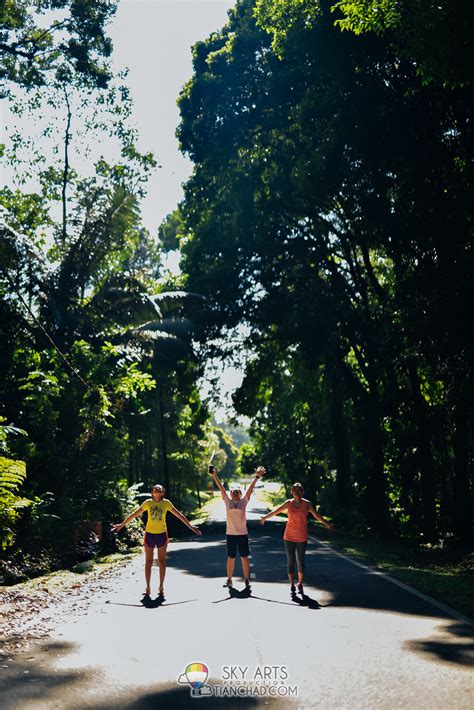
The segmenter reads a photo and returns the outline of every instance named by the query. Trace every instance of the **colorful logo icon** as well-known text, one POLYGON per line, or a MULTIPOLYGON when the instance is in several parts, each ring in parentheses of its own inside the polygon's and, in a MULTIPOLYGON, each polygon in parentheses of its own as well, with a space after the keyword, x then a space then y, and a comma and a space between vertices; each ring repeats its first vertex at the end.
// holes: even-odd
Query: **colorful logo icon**
POLYGON ((191 663, 186 667, 185 672, 186 677, 188 682, 193 689, 198 689, 202 687, 205 683, 208 677, 209 671, 208 667, 202 663, 191 663))
POLYGON ((213 694, 212 687, 205 684, 209 674, 209 668, 203 663, 194 662, 187 665, 186 670, 178 677, 178 682, 183 684, 188 683, 190 686, 190 693, 192 697, 200 697, 213 694))

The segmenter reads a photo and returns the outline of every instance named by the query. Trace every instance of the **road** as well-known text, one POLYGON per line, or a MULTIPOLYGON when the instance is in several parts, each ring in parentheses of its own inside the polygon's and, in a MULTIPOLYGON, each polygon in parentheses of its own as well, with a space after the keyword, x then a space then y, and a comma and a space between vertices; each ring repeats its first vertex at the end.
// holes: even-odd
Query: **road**
POLYGON ((281 519, 260 526, 257 520, 264 510, 258 498, 249 506, 253 595, 230 595, 222 586, 225 577, 224 506, 216 495, 213 520, 202 537, 169 544, 165 603, 147 610, 139 601, 143 587, 143 559, 139 556, 121 570, 66 620, 60 613, 48 639, 40 639, 12 657, 2 670, 0 688, 2 709, 47 708, 114 710, 124 708, 145 710, 169 704, 174 708, 227 707, 392 709, 397 708, 473 708, 473 628, 411 592, 337 554, 328 546, 311 539, 308 547, 306 597, 291 599, 286 578, 281 519), (190 663, 203 663, 209 670, 207 697, 193 698, 184 671, 190 663))

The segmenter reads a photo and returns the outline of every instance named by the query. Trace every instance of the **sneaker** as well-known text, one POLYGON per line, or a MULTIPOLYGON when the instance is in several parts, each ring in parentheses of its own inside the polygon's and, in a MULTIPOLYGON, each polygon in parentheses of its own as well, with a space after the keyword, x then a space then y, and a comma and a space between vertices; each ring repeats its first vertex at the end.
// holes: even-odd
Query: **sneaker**
POLYGON ((228 579, 227 579, 225 583, 223 585, 224 588, 228 588, 231 589, 233 586, 232 580, 228 579))
POLYGON ((290 590, 291 594, 295 594, 296 592, 296 588, 294 584, 293 583, 290 587, 290 590))
POLYGON ((298 583, 298 593, 303 594, 304 592, 303 585, 302 583, 298 583))
POLYGON ((247 590, 250 590, 251 589, 251 585, 249 579, 245 579, 244 582, 245 580, 245 586, 247 590))

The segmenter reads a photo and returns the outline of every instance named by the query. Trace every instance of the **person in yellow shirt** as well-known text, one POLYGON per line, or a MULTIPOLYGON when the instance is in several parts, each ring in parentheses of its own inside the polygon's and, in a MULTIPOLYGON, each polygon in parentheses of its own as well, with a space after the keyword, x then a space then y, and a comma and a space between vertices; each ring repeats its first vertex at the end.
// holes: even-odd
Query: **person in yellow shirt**
POLYGON ((159 597, 164 597, 164 582, 166 571, 166 558, 168 539, 166 520, 166 514, 170 512, 182 521, 193 532, 198 535, 203 535, 197 527, 193 526, 181 512, 177 510, 170 500, 164 498, 165 490, 161 484, 156 484, 151 489, 152 498, 147 500, 120 523, 112 526, 112 532, 117 533, 127 524, 146 511, 148 516, 144 537, 145 563, 145 572, 146 588, 144 594, 147 598, 150 594, 151 573, 153 561, 154 548, 157 548, 159 571, 159 597))

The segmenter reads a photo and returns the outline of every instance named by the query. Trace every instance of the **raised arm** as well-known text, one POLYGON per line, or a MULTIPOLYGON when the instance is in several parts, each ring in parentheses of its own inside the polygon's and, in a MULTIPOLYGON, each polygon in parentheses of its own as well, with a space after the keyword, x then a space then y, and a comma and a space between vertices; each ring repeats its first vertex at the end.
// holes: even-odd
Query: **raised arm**
POLYGON ((121 523, 113 525, 111 528, 111 532, 117 533, 125 526, 134 519, 140 516, 144 511, 144 507, 140 506, 122 521, 121 523))
POLYGON ((264 516, 260 518, 259 522, 261 523, 259 524, 264 524, 266 520, 288 509, 288 507, 290 500, 288 500, 284 502, 284 503, 272 510, 264 516))
POLYGON ((255 471, 255 476, 249 487, 246 492, 244 497, 246 497, 248 501, 249 500, 255 486, 257 482, 265 473, 266 472, 264 467, 263 466, 259 466, 255 471))
POLYGON ((214 469, 214 471, 210 472, 210 474, 220 491, 222 496, 224 499, 228 499, 228 496, 226 491, 222 483, 218 477, 217 473, 214 469))
POLYGON ((202 535, 202 533, 197 527, 193 526, 187 518, 179 510, 178 511, 172 503, 168 511, 170 512, 183 522, 191 531, 198 535, 202 535))
POLYGON ((335 530, 335 526, 324 518, 321 514, 318 513, 312 504, 308 501, 309 507, 308 505, 308 510, 311 515, 319 522, 329 529, 334 531, 335 530))

